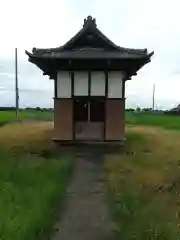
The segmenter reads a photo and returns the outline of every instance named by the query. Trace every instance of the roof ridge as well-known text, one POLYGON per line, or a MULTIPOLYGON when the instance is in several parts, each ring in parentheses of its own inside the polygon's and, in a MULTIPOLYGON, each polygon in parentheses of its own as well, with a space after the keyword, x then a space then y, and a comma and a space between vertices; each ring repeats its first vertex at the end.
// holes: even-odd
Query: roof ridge
MULTIPOLYGON (((149 55, 147 49, 148 48, 142 49, 128 48, 122 47, 117 45, 112 41, 98 29, 96 23, 96 19, 91 16, 88 16, 86 20, 85 18, 84 21, 83 28, 82 28, 68 41, 63 45, 58 47, 52 48, 34 48, 32 49, 32 53, 35 55, 40 55, 46 53, 60 53, 68 50, 73 51, 76 49, 76 45, 73 49, 73 45, 76 41, 78 39, 85 33, 90 34, 94 34, 98 36, 101 40, 105 42, 105 46, 106 50, 111 49, 112 51, 114 50, 124 54, 136 54, 142 56, 142 57, 147 56, 149 55), (106 47, 107 45, 107 49, 106 47)), ((151 57, 153 54, 154 53, 150 53, 151 57)), ((82 46, 82 48, 84 47, 86 46, 82 46)), ((92 47, 89 48, 93 48, 93 45, 92 47)), ((81 49, 81 47, 78 48, 81 49)))

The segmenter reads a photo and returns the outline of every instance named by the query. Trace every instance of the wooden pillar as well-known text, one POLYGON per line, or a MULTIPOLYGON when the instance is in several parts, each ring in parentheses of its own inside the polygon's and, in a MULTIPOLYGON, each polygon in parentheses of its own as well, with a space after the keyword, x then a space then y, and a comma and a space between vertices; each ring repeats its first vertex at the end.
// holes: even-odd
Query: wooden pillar
POLYGON ((111 99, 107 99, 106 102, 106 115, 105 134, 105 140, 110 141, 119 141, 124 139, 125 131, 125 100, 123 99, 115 99, 117 100, 111 99))
POLYGON ((54 139, 62 141, 69 141, 73 140, 73 100, 71 99, 54 99, 54 139))
MULTIPOLYGON (((119 141, 124 139, 125 135, 125 97, 124 99, 125 91, 125 80, 123 77, 122 82, 122 87, 121 92, 122 90, 122 95, 118 97, 117 96, 114 98, 108 98, 109 92, 108 81, 109 83, 110 79, 108 79, 108 74, 106 71, 106 96, 105 115, 105 140, 108 141, 119 141)), ((110 63, 111 62, 107 63, 110 64, 110 63)))

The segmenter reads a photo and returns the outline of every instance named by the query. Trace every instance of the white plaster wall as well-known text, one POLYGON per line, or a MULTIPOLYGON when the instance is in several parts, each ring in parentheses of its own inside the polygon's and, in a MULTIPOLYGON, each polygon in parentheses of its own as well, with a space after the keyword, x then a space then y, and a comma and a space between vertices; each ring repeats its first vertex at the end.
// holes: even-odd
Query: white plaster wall
POLYGON ((123 72, 119 71, 113 71, 108 73, 108 98, 122 98, 122 85, 124 74, 123 72))
POLYGON ((105 73, 103 72, 91 72, 91 96, 105 96, 105 73))
POLYGON ((74 72, 74 95, 77 96, 77 95, 80 96, 88 96, 88 72, 84 72, 86 71, 82 72, 74 72))
POLYGON ((66 71, 59 71, 57 74, 57 97, 60 98, 71 98, 71 76, 70 72, 66 71))

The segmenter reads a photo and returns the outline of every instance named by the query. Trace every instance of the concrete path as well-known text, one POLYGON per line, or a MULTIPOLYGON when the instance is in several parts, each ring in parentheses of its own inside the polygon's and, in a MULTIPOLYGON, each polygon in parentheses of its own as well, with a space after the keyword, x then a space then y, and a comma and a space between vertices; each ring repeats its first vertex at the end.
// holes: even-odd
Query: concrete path
POLYGON ((107 207, 104 198, 105 190, 104 186, 103 179, 102 167, 100 162, 101 160, 99 156, 92 156, 88 154, 84 156, 78 156, 77 159, 76 166, 73 179, 67 191, 68 196, 67 201, 66 209, 61 217, 61 221, 54 226, 55 230, 52 240, 103 240, 112 239, 110 228, 110 220, 109 220, 107 207))

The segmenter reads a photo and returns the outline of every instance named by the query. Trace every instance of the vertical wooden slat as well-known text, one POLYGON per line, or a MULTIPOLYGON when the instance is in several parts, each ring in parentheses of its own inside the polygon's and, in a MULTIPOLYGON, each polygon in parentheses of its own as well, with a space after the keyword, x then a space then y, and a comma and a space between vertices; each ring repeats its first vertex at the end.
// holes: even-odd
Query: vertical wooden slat
POLYGON ((106 139, 106 122, 107 118, 106 120, 107 116, 106 109, 107 108, 106 104, 107 106, 108 92, 108 70, 106 70, 105 73, 105 96, 104 111, 104 133, 103 131, 104 142, 106 139))
POLYGON ((75 139, 75 116, 74 101, 75 101, 74 96, 74 73, 75 72, 71 71, 71 91, 72 105, 72 119, 73 117, 72 122, 72 129, 73 133, 72 136, 74 142, 75 139))
POLYGON ((58 71, 56 74, 56 77, 54 81, 54 97, 57 98, 58 97, 57 94, 57 87, 58 75, 58 71))
POLYGON ((122 81, 122 99, 125 99, 125 78, 123 78, 122 81))

